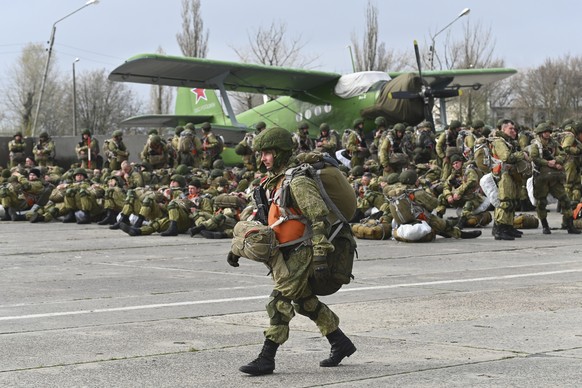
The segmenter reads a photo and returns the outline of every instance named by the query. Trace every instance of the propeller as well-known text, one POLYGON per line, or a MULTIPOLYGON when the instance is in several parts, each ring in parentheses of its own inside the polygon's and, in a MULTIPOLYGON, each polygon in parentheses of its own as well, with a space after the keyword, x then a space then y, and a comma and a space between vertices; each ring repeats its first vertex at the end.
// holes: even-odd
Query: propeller
POLYGON ((408 91, 398 91, 390 93, 390 98, 399 99, 405 99, 422 98, 424 103, 424 118, 431 123, 434 129, 434 119, 432 113, 432 108, 434 105, 434 98, 446 98, 460 96, 462 92, 461 90, 449 89, 433 90, 428 82, 423 78, 420 54, 418 45, 416 39, 414 42, 414 47, 418 71, 418 75, 422 84, 420 92, 408 91))

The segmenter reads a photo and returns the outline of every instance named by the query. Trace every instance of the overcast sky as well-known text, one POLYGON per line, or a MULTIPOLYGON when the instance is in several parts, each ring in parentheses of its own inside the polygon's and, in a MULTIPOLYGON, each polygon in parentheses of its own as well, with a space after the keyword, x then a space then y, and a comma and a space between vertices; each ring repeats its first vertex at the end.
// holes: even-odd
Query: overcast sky
MULTIPOLYGON (((539 1, 481 0, 414 0, 400 1, 375 0, 379 15, 379 40, 398 51, 411 50, 414 38, 425 47, 430 43, 430 37, 453 20, 465 8, 471 8, 470 14, 458 20, 436 39, 437 51, 446 39, 446 33, 461 37, 464 23, 480 24, 486 29, 490 28, 495 42, 495 56, 504 60, 507 67, 520 69, 540 65, 548 58, 582 54, 582 46, 579 42, 582 3, 570 0, 539 1)), ((305 54, 320 56, 316 64, 318 70, 346 73, 352 71, 348 48, 353 32, 361 39, 366 24, 365 15, 368 0, 202 0, 201 11, 205 29, 209 32, 209 59, 237 60, 232 47, 248 47, 248 34, 254 32, 261 25, 268 27, 273 21, 286 23, 288 36, 292 38, 302 37, 305 54)), ((53 57, 64 71, 70 71, 73 59, 80 58, 76 66, 77 73, 103 67, 109 72, 128 58, 138 53, 155 52, 160 45, 169 55, 181 55, 175 38, 181 27, 181 0, 101 0, 98 4, 89 6, 59 22, 57 26, 53 57)), ((5 83, 8 69, 14 65, 23 47, 30 42, 44 43, 48 41, 53 23, 84 5, 86 0, 2 0, 1 5, 2 23, 0 23, 0 86, 5 83)))

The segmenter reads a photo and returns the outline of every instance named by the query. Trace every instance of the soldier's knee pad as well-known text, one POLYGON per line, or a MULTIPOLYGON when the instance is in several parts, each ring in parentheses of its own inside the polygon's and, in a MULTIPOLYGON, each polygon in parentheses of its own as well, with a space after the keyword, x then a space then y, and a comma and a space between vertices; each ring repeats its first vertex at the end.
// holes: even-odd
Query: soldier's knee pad
POLYGON ((308 297, 297 300, 294 304, 296 311, 300 314, 308 317, 312 320, 316 320, 318 317, 321 310, 323 306, 321 302, 320 302, 318 298, 312 295, 308 297))
POLYGON ((500 208, 507 211, 511 211, 513 208, 513 201, 509 200, 501 200, 499 205, 499 209, 500 208))
POLYGON ((294 310, 290 300, 282 295, 279 291, 274 291, 271 295, 271 300, 266 304, 266 309, 269 316, 271 325, 288 325, 290 321, 294 315, 294 310))

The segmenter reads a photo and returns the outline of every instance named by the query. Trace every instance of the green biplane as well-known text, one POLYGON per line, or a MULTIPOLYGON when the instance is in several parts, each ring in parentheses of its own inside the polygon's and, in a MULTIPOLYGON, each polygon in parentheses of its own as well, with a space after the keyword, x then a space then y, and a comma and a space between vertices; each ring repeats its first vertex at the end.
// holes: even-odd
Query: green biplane
MULTIPOLYGON (((310 125, 312 137, 319 136, 318 127, 324 121, 340 133, 346 128, 350 128, 354 119, 360 117, 365 119, 367 129, 372 129, 374 118, 384 116, 390 124, 405 122, 414 125, 425 119, 432 120, 432 110, 435 98, 441 99, 444 109, 444 99, 458 95, 465 88, 478 89, 482 86, 511 76, 516 70, 507 68, 471 69, 421 72, 417 45, 415 44, 419 73, 367 71, 343 75, 336 73, 195 58, 150 54, 143 54, 132 57, 111 72, 109 79, 113 81, 172 86, 178 88, 174 115, 145 115, 126 119, 121 125, 135 127, 173 127, 190 122, 197 124, 207 121, 212 123, 213 131, 223 135, 231 145, 261 120, 269 126, 279 126, 294 132, 300 121, 307 121, 310 125), (227 91, 256 93, 276 98, 254 108, 235 115, 227 91), (221 102, 214 90, 219 91, 221 102)), ((441 108, 441 119, 446 112, 441 108)))

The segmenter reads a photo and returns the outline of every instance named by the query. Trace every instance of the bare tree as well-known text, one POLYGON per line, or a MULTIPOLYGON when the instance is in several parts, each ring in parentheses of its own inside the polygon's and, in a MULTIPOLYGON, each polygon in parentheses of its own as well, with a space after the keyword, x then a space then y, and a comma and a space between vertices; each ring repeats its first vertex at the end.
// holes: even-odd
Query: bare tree
MULTIPOLYGON (((40 83, 44 69, 43 65, 46 61, 46 53, 41 44, 30 44, 25 46, 17 62, 8 72, 9 81, 5 88, 4 98, 5 114, 4 125, 23 131, 26 136, 30 135, 33 120, 34 108, 37 104, 40 87, 40 83)), ((62 116, 59 109, 54 109, 60 105, 63 95, 63 86, 55 69, 56 57, 52 62, 48 72, 45 87, 44 103, 39 115, 40 127, 52 133, 62 125, 62 116)))
MULTIPOLYGON (((287 28, 285 23, 281 21, 277 22, 273 21, 268 28, 259 27, 251 33, 247 33, 249 46, 241 49, 232 47, 241 61, 247 63, 255 63, 272 66, 303 68, 307 68, 315 62, 317 56, 305 56, 302 51, 305 45, 300 36, 289 39, 287 35, 287 28)), ((246 110, 263 103, 263 99, 260 95, 245 93, 230 93, 234 99, 235 110, 239 111, 246 110)))
POLYGON ((139 114, 142 103, 134 95, 127 85, 123 83, 113 82, 108 80, 108 75, 105 69, 100 70, 95 70, 88 73, 82 74, 77 83, 77 89, 78 95, 77 100, 78 120, 80 128, 90 128, 94 134, 107 134, 114 130, 119 128, 118 123, 129 117, 139 114))
POLYGON ((568 55, 562 58, 554 59, 547 58, 543 64, 536 68, 526 70, 514 78, 514 83, 516 99, 514 105, 515 109, 522 116, 525 123, 533 127, 540 121, 551 120, 559 124, 567 118, 580 118, 582 114, 580 104, 580 94, 582 90, 582 59, 578 57, 572 57, 568 55))
POLYGON ((378 42, 379 27, 378 22, 378 8, 369 1, 367 6, 366 15, 366 29, 362 44, 359 43, 356 34, 353 32, 351 40, 355 55, 354 71, 397 71, 405 69, 411 62, 411 56, 405 53, 398 53, 391 49, 387 49, 384 42, 378 42))
MULTIPOLYGON (((504 67, 504 61, 494 57, 495 41, 491 35, 491 27, 486 28, 479 22, 473 25, 469 18, 464 25, 462 38, 455 42, 449 33, 444 46, 443 57, 435 56, 439 67, 449 69, 462 69, 483 68, 504 67)), ((490 107, 493 101, 499 101, 509 99, 508 84, 497 83, 483 86, 477 85, 474 89, 465 91, 462 96, 456 98, 451 106, 452 113, 458 120, 468 123, 478 119, 489 120, 491 114, 490 107)))
POLYGON ((205 58, 208 51, 208 30, 204 31, 204 27, 200 12, 201 6, 200 0, 182 0, 182 31, 176 35, 177 40, 183 55, 191 57, 205 58))
MULTIPOLYGON (((153 114, 166 114, 170 113, 174 95, 174 88, 168 86, 160 85, 152 85, 150 89, 150 109, 153 114)), ((162 47, 158 47, 156 52, 160 54, 166 54, 162 47)))

